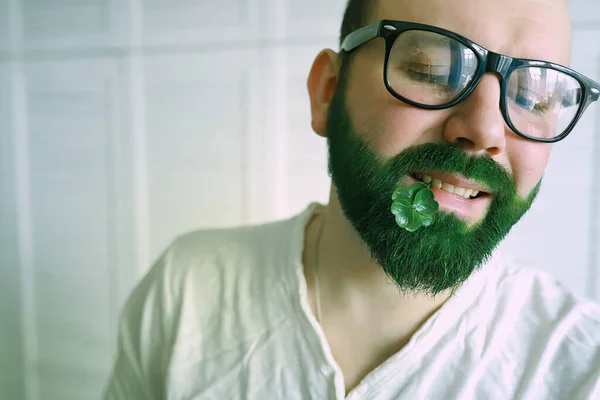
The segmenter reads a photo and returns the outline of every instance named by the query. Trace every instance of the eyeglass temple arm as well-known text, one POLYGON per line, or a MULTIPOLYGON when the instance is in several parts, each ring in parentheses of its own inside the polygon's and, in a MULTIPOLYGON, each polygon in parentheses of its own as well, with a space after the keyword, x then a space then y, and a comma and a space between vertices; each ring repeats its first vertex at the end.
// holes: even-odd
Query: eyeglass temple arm
POLYGON ((353 32, 346 37, 342 43, 341 49, 347 52, 351 51, 357 47, 378 36, 380 26, 382 22, 380 21, 365 26, 353 32))

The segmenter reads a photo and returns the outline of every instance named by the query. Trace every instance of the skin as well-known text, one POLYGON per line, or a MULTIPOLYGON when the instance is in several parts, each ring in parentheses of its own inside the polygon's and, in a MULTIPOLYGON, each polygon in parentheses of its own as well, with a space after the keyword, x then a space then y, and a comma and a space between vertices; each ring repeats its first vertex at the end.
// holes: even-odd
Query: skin
MULTIPOLYGON (((450 290, 433 297, 425 294, 400 293, 372 258, 368 249, 344 215, 337 197, 336 188, 332 184, 329 205, 308 224, 303 258, 308 289, 308 299, 315 313, 314 262, 317 252, 319 260, 318 273, 322 309, 320 322, 334 356, 344 375, 347 393, 356 386, 369 372, 403 347, 414 333, 450 297, 450 290), (322 225, 323 229, 318 250, 316 245, 318 232, 322 225)), ((475 156, 487 154, 513 177, 519 197, 525 199, 540 181, 549 158, 551 145, 530 142, 515 135, 504 122, 499 107, 500 86, 498 77, 488 73, 468 99, 451 109, 436 111, 424 110, 409 106, 393 98, 385 88, 382 80, 384 41, 378 38, 358 48, 350 68, 345 97, 345 103, 354 128, 376 153, 385 159, 391 159, 410 146, 428 143, 452 144, 475 156)), ((561 0, 507 0, 500 2, 493 0, 380 0, 369 22, 385 19, 405 20, 439 26, 466 36, 490 50, 510 56, 545 60, 568 65, 570 56, 570 25, 565 2, 561 0)), ((316 57, 308 80, 313 130, 322 137, 327 137, 327 124, 330 105, 339 81, 339 55, 331 50, 324 50, 316 57)), ((475 219, 484 218, 487 210, 483 207, 475 219)))

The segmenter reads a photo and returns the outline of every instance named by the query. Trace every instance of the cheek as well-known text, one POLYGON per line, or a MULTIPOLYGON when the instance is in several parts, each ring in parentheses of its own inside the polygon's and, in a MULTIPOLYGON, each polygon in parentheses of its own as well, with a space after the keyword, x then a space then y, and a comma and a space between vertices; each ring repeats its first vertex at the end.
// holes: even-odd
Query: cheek
POLYGON ((435 127, 441 125, 446 113, 423 110, 408 105, 393 97, 387 90, 384 85, 366 85, 358 81, 355 85, 349 86, 346 99, 346 103, 353 126, 359 136, 370 144, 371 148, 384 158, 388 159, 396 156, 408 147, 428 142, 435 141, 435 127))
POLYGON ((513 174, 517 185, 519 197, 526 198, 542 177, 549 158, 552 146, 551 144, 544 144, 531 142, 527 142, 517 138, 516 143, 512 143, 509 152, 509 156, 513 174))

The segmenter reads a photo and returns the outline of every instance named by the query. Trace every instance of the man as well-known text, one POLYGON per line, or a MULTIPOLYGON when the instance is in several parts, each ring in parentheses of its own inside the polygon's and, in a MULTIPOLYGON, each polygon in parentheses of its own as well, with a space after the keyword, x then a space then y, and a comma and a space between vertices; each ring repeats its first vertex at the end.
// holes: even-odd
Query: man
POLYGON ((495 247, 528 209, 537 194, 552 144, 566 137, 585 108, 598 98, 600 85, 565 67, 570 58, 570 28, 565 0, 377 0, 349 0, 342 29, 342 52, 322 51, 315 60, 308 81, 314 131, 328 140, 332 189, 328 206, 312 205, 302 214, 289 220, 255 227, 191 233, 176 240, 133 292, 125 308, 119 334, 118 358, 105 394, 107 399, 581 399, 600 399, 600 307, 578 299, 540 271, 516 267, 494 252, 495 247))

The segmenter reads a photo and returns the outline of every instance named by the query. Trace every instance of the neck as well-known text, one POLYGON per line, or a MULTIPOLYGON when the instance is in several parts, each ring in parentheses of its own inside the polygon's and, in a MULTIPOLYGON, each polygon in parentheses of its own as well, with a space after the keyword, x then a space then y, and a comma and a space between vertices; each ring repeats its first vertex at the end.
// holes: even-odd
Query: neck
POLYGON ((320 297, 322 318, 329 321, 352 322, 367 326, 375 326, 382 329, 400 330, 406 333, 415 330, 448 299, 449 293, 442 294, 434 298, 421 294, 401 293, 379 265, 371 258, 369 250, 342 212, 334 189, 332 189, 329 205, 321 212, 323 220, 308 224, 305 252, 305 270, 312 304, 316 304, 316 296, 320 297), (315 292, 313 274, 318 270, 319 294, 315 292), (315 258, 319 265, 314 265, 315 258), (318 236, 320 243, 316 244, 318 236), (318 229, 324 230, 319 234, 318 229))

